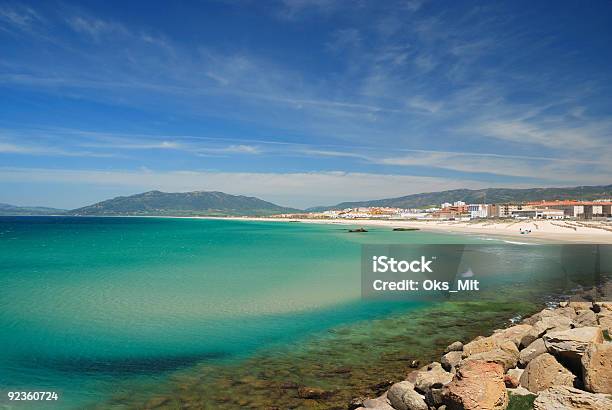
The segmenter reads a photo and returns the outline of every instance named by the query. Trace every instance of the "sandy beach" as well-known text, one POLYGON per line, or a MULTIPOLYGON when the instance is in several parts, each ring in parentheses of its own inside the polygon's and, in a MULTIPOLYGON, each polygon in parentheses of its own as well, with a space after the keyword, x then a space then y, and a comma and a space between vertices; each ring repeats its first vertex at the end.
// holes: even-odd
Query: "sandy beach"
POLYGON ((495 220, 459 221, 403 220, 346 219, 316 219, 235 217, 228 219, 281 222, 297 221, 303 223, 335 224, 351 226, 374 226, 396 228, 416 228, 428 231, 433 231, 453 233, 504 237, 511 240, 524 241, 560 242, 581 243, 612 243, 612 223, 599 221, 549 220, 511 220, 505 221, 495 220), (526 230, 531 233, 522 234, 526 230))

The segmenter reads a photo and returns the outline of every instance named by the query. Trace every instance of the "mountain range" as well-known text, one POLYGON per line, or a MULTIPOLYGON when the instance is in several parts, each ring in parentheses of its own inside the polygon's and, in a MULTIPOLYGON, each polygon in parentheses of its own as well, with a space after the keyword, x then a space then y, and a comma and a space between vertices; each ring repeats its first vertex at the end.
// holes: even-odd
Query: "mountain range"
POLYGON ((495 203, 524 202, 542 200, 554 200, 575 199, 590 200, 612 198, 612 184, 603 186, 587 186, 556 188, 531 188, 523 189, 501 188, 490 188, 474 190, 466 189, 460 189, 437 192, 422 193, 393 198, 351 202, 344 202, 336 205, 310 208, 306 211, 322 211, 332 209, 340 209, 360 207, 376 207, 421 208, 436 206, 446 202, 452 203, 456 201, 463 201, 467 203, 495 203))
POLYGON ((295 209, 280 206, 254 197, 239 196, 218 192, 199 191, 183 193, 168 193, 157 191, 151 191, 129 196, 122 196, 70 211, 70 215, 151 215, 184 216, 204 215, 211 216, 230 216, 253 215, 260 216, 299 211, 295 209))
POLYGON ((0 203, 0 215, 12 215, 16 216, 25 215, 62 215, 66 213, 66 210, 44 207, 23 207, 11 205, 10 204, 0 203))
MULTIPOLYGON (((73 210, 66 210, 43 207, 21 207, 0 203, 0 215, 37 215, 134 216, 244 216, 248 215, 263 216, 285 213, 304 212, 297 209, 285 207, 253 197, 234 195, 218 192, 200 191, 181 193, 167 193, 156 190, 129 196, 121 196, 73 210)), ((612 198, 612 184, 603 186, 586 186, 559 188, 530 188, 526 189, 492 188, 474 190, 461 189, 415 194, 395 198, 350 202, 345 202, 332 206, 311 207, 306 211, 320 211, 324 210, 374 206, 408 208, 422 208, 440 205, 445 202, 463 201, 467 203, 499 203, 544 200, 582 199, 588 200, 612 198)))

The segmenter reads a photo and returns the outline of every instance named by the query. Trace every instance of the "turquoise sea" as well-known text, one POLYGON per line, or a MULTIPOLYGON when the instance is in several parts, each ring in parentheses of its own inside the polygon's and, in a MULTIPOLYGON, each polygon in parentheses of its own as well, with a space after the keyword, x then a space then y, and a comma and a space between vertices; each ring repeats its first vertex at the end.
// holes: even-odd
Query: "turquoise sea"
MULTIPOLYGON (((178 398, 177 378, 192 388, 198 382, 205 397, 208 376, 218 376, 233 366, 234 375, 242 372, 236 366, 261 366, 257 374, 287 372, 289 378, 311 365, 321 369, 322 364, 304 363, 302 369, 280 370, 278 356, 294 367, 305 352, 342 342, 342 346, 354 345, 351 356, 359 344, 374 344, 373 330, 377 326, 388 328, 385 320, 397 320, 399 313, 425 309, 424 303, 366 302, 360 299, 360 244, 443 243, 489 242, 482 238, 422 232, 394 232, 389 228, 371 228, 366 234, 348 233, 346 226, 314 224, 193 219, 143 218, 0 217, 0 330, 0 404, 6 404, 6 391, 57 391, 61 399, 45 406, 60 408, 107 407, 130 408, 164 390, 178 398)), ((259 407, 256 403, 243 402, 240 406, 221 397, 213 407, 259 407)), ((490 317, 491 324, 517 312, 503 309, 490 317)), ((222 380, 214 380, 218 390, 242 387, 222 380)), ((329 384, 343 373, 332 373, 329 384)), ((17 408, 27 408, 27 404, 10 403, 17 408)), ((414 321, 394 326, 414 326, 414 321)), ((338 363, 347 361, 347 357, 338 358, 338 363)))

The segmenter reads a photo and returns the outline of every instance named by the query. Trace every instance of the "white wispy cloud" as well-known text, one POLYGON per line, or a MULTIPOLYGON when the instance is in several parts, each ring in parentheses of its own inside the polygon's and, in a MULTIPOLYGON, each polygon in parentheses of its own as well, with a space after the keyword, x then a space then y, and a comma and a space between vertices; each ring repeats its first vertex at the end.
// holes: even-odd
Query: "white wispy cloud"
POLYGON ((557 118, 550 119, 542 118, 536 121, 531 121, 518 119, 502 120, 487 122, 480 124, 480 134, 503 140, 520 143, 541 145, 549 147, 573 146, 578 150, 589 150, 601 148, 607 148, 612 137, 612 121, 592 121, 586 124, 576 124, 557 118))
POLYGON ((35 10, 28 6, 22 5, 12 7, 6 4, 4 5, 0 5, 0 28, 9 31, 12 29, 16 29, 26 31, 30 31, 34 29, 36 25, 43 22, 43 18, 35 10))
POLYGON ((409 99, 407 103, 408 106, 415 109, 431 113, 436 113, 441 109, 443 105, 441 101, 431 101, 419 96, 414 96, 409 99))
POLYGON ((175 141, 148 141, 120 140, 114 139, 114 142, 102 143, 99 142, 95 143, 81 143, 80 146, 91 148, 101 148, 117 150, 141 150, 162 149, 164 150, 169 149, 173 150, 186 149, 184 145, 175 141))
MULTIPOLYGON (((67 24, 75 31, 81 33, 86 34, 98 40, 101 35, 109 33, 118 32, 121 34, 127 34, 128 30, 121 25, 113 22, 110 22, 100 19, 89 17, 82 15, 74 15, 66 19, 67 24)), ((148 38, 142 37, 144 41, 148 38)))
POLYGON ((207 156, 208 155, 213 154, 217 155, 222 154, 240 154, 255 155, 259 154, 263 152, 261 148, 256 146, 243 144, 236 144, 238 145, 233 145, 218 147, 193 147, 192 150, 199 155, 207 156))
MULTIPOLYGON (((331 204, 343 201, 373 199, 406 195, 411 193, 426 192, 458 188, 481 188, 488 185, 481 181, 455 181, 444 178, 382 174, 339 172, 262 173, 177 171, 129 170, 100 171, 96 170, 69 170, 25 168, 0 168, 0 183, 16 183, 72 184, 75 190, 98 187, 112 187, 115 191, 129 189, 135 192, 155 189, 172 192, 182 192, 199 190, 227 192, 231 194, 252 195, 284 205, 302 208, 324 204, 331 204)), ((515 183, 514 186, 526 186, 515 183)), ((108 199, 100 196, 99 200, 108 199)))
POLYGON ((92 157, 107 158, 116 157, 117 155, 109 153, 75 150, 70 150, 49 146, 30 144, 22 144, 5 141, 0 140, 0 154, 12 154, 36 156, 48 156, 55 157, 59 156, 72 157, 92 157))
POLYGON ((304 13, 310 11, 314 11, 319 13, 328 14, 338 10, 343 2, 340 0, 280 0, 280 6, 276 12, 277 16, 283 19, 292 20, 298 18, 304 13))
POLYGON ((375 161, 383 164, 400 166, 427 167, 444 169, 466 173, 482 173, 509 177, 534 178, 554 184, 564 180, 570 185, 605 183, 610 180, 608 176, 612 170, 612 166, 608 161, 600 160, 582 160, 571 158, 531 157, 477 154, 454 152, 419 152, 408 155, 376 159, 375 161), (591 173, 585 175, 584 169, 590 169, 591 173))

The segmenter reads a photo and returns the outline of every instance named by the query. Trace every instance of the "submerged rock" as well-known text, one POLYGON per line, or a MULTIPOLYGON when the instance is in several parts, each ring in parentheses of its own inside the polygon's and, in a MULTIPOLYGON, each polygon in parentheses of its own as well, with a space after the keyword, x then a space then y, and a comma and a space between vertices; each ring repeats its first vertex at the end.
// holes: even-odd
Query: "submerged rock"
POLYGON ((377 383, 374 385, 370 386, 370 389, 376 392, 379 394, 393 384, 394 382, 390 380, 384 380, 384 381, 377 383))
POLYGON ((418 360, 411 360, 409 363, 409 367, 412 368, 418 368, 420 364, 420 361, 418 360))
POLYGON ((448 345, 444 351, 444 353, 448 353, 454 351, 462 351, 464 346, 462 342, 458 341, 456 341, 448 345))
POLYGON ((350 233, 354 233, 369 232, 364 228, 360 227, 360 228, 353 229, 349 229, 348 232, 350 233))
POLYGON ((169 397, 159 396, 158 397, 154 397, 149 400, 145 405, 145 409, 155 409, 159 408, 168 404, 171 400, 169 397))
POLYGON ((564 367, 550 354, 544 353, 531 360, 525 369, 520 379, 520 385, 535 393, 545 390, 553 386, 567 386, 572 387, 576 377, 568 370, 564 367))
POLYGON ((576 409, 585 410, 607 410, 612 409, 612 400, 602 394, 589 393, 572 387, 558 386, 554 386, 540 393, 534 402, 534 410, 557 410, 561 409, 568 410, 576 409))
POLYGON ((318 388, 314 387, 300 387, 297 392, 299 398, 306 399, 324 399, 330 397, 333 393, 333 392, 318 388))

